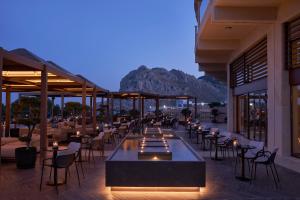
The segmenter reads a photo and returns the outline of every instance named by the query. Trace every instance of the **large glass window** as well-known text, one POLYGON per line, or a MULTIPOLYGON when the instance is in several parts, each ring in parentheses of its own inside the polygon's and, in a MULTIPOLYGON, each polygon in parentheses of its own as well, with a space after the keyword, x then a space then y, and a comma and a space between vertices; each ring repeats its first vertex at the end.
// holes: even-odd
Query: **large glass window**
POLYGON ((252 140, 264 141, 267 145, 267 96, 266 91, 260 91, 258 92, 249 93, 245 95, 238 96, 237 123, 237 129, 239 133, 243 135, 252 140))
POLYGON ((296 86, 293 86, 292 89, 292 121, 293 125, 292 128, 292 154, 297 157, 300 157, 300 85, 296 86))

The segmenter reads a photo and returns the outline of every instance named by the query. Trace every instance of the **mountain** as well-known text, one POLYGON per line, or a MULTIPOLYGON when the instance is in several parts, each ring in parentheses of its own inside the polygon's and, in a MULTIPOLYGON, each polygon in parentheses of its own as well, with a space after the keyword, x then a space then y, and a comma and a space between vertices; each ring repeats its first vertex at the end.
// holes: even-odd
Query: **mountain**
POLYGON ((125 76, 122 79, 120 83, 120 91, 140 91, 160 94, 169 95, 188 95, 197 97, 198 102, 222 102, 226 101, 227 90, 225 84, 219 81, 212 77, 208 76, 204 76, 197 79, 195 76, 190 75, 178 70, 173 69, 169 71, 163 68, 149 68, 145 66, 140 66, 139 68, 130 72, 125 76))

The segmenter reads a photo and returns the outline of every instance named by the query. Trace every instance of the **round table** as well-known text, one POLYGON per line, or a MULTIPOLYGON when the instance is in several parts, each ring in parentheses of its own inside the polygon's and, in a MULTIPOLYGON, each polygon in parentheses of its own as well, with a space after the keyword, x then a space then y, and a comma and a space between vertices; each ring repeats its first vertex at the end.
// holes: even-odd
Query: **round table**
POLYGON ((221 138, 225 137, 224 135, 214 134, 215 135, 210 134, 212 135, 208 135, 205 137, 212 139, 210 140, 214 140, 215 144, 215 156, 212 158, 210 159, 218 161, 222 160, 222 159, 218 157, 218 149, 217 147, 218 143, 218 139, 221 138))
POLYGON ((238 145, 237 148, 241 149, 241 159, 242 163, 241 168, 241 174, 240 176, 236 176, 236 178, 242 181, 250 181, 251 179, 245 176, 245 153, 250 149, 255 149, 256 147, 249 145, 238 145))

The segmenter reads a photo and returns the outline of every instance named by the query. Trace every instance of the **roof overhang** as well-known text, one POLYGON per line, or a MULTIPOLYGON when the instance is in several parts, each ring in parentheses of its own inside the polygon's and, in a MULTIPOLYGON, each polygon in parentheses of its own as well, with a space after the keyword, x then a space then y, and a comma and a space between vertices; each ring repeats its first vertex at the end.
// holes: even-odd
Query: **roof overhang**
POLYGON ((282 1, 280 0, 263 0, 265 1, 257 0, 246 1, 226 0, 211 0, 208 5, 201 22, 198 25, 198 32, 196 33, 195 54, 195 62, 199 64, 199 70, 202 70, 224 81, 226 80, 226 67, 233 52, 240 47, 241 41, 251 33, 251 32, 256 31, 275 22, 277 18, 278 7, 282 1))
POLYGON ((9 91, 14 92, 36 92, 40 91, 41 83, 41 74, 42 70, 47 69, 48 89, 49 92, 66 92, 78 94, 82 94, 82 88, 85 84, 86 88, 87 94, 94 92, 99 93, 107 93, 108 91, 98 86, 87 79, 81 76, 72 74, 63 68, 54 63, 50 61, 46 61, 42 59, 25 49, 17 49, 12 51, 8 51, 0 48, 0 55, 3 60, 3 73, 2 71, 3 83, 2 88, 5 92, 9 87, 9 91))

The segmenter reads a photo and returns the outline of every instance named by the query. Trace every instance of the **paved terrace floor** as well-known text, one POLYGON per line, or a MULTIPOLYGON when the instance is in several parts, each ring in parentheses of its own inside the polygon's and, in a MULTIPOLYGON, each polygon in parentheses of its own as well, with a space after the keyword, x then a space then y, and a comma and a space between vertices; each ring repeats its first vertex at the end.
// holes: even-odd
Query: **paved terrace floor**
MULTIPOLYGON (((74 200, 84 199, 89 200, 109 199, 116 200, 126 199, 130 200, 141 199, 154 199, 158 200, 162 199, 166 200, 171 199, 300 199, 300 174, 294 172, 279 166, 278 167, 278 172, 281 179, 281 183, 279 188, 275 189, 271 175, 268 177, 264 168, 258 168, 257 179, 251 186, 248 182, 241 182, 234 178, 233 167, 233 158, 215 162, 206 156, 207 166, 207 184, 206 188, 201 188, 200 192, 189 193, 183 192, 112 192, 104 185, 104 167, 105 169, 104 159, 97 155, 96 160, 96 164, 90 163, 85 163, 84 166, 86 171, 85 178, 81 177, 81 187, 78 186, 77 180, 75 174, 75 170, 71 168, 71 175, 68 185, 59 186, 59 194, 56 193, 55 188, 45 185, 49 171, 46 170, 42 192, 39 191, 40 167, 38 163, 35 169, 23 170, 17 170, 14 163, 4 163, 0 169, 0 200, 7 200, 59 199, 74 200)), ((185 138, 195 149, 201 155, 209 154, 200 151, 200 147, 195 144, 195 140, 188 139, 182 128, 178 128, 177 133, 185 138)), ((107 151, 106 154, 107 155, 112 151, 107 151)))

